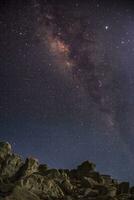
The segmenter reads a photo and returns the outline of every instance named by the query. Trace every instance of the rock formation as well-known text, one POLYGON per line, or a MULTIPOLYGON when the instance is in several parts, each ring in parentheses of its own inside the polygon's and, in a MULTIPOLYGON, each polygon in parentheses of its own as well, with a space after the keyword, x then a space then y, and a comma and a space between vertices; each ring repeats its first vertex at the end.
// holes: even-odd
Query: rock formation
POLYGON ((0 200, 134 200, 134 187, 130 187, 128 182, 123 182, 121 183, 113 179, 108 175, 102 175, 98 172, 95 171, 95 165, 89 161, 84 162, 75 169, 71 170, 59 169, 49 169, 47 165, 45 164, 40 165, 37 159, 31 158, 27 158, 25 162, 21 159, 21 157, 13 153, 11 149, 11 145, 8 143, 0 142, 0 200))

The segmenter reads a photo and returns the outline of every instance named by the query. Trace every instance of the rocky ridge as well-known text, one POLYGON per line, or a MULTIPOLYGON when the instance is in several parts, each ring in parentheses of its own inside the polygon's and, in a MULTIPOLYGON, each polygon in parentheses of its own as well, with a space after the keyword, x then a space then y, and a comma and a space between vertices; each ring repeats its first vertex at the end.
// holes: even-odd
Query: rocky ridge
POLYGON ((88 161, 84 162, 75 169, 71 170, 66 169, 49 169, 47 165, 39 164, 38 160, 33 158, 27 158, 24 163, 21 157, 13 153, 10 144, 4 142, 0 142, 0 200, 134 200, 134 187, 130 187, 128 182, 119 182, 113 179, 108 175, 102 175, 95 170, 95 164, 88 161))

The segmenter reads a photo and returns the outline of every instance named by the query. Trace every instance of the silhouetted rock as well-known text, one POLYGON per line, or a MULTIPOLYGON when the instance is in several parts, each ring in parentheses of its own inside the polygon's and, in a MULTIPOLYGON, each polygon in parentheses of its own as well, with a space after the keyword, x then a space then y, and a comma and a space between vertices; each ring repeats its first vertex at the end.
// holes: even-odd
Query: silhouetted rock
POLYGON ((75 169, 71 170, 66 169, 49 169, 46 164, 39 164, 37 159, 33 158, 27 158, 25 162, 17 155, 12 153, 11 147, 9 143, 0 142, 0 200, 134 200, 134 187, 129 188, 129 182, 124 182, 120 183, 116 180, 112 179, 109 175, 101 175, 99 172, 95 171, 95 166, 92 162, 86 161, 84 162, 75 169))
POLYGON ((81 165, 80 164, 77 168, 77 173, 81 176, 88 176, 90 172, 94 171, 96 166, 94 166, 96 165, 88 161, 83 162, 81 165))
POLYGON ((48 169, 48 166, 46 164, 42 164, 38 166, 40 167, 38 169, 40 173, 45 174, 48 169))
POLYGON ((118 189, 118 193, 120 194, 124 193, 128 194, 130 189, 129 187, 129 183, 127 182, 123 182, 119 184, 118 189))
POLYGON ((134 195, 134 186, 130 188, 130 193, 134 195))

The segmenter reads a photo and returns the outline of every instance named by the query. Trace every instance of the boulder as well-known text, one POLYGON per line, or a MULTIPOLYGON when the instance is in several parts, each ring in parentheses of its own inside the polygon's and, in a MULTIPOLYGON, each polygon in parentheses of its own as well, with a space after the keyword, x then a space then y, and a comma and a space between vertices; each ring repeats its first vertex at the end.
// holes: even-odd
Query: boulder
MULTIPOLYGON (((101 195, 97 197, 93 200, 119 200, 116 198, 110 197, 106 195, 101 195)), ((126 198, 125 200, 127 200, 126 198)))
POLYGON ((27 158, 23 164, 21 157, 17 155, 12 153, 10 144, 8 143, 0 142, 0 200, 134 200, 134 187, 129 188, 129 183, 125 182, 119 183, 113 179, 108 175, 102 175, 98 172, 95 171, 95 165, 89 161, 85 161, 74 170, 56 169, 49 169, 46 164, 39 164, 37 159, 33 158, 27 158))
POLYGON ((76 169, 72 169, 69 173, 69 177, 72 178, 77 178, 78 176, 77 170, 76 169))
POLYGON ((102 195, 107 195, 108 193, 108 189, 106 185, 100 185, 98 184, 94 186, 94 189, 98 190, 99 194, 102 195))
POLYGON ((46 164, 42 164, 38 166, 40 167, 38 169, 40 173, 45 174, 46 174, 47 169, 48 171, 48 166, 46 164))
POLYGON ((67 196, 69 195, 65 196, 63 200, 73 200, 75 199, 71 196, 67 196))
POLYGON ((130 192, 133 196, 134 195, 134 186, 130 188, 130 192))
POLYGON ((4 195, 8 194, 13 191, 14 187, 14 184, 12 183, 0 183, 0 190, 1 196, 6 196, 4 195))
POLYGON ((100 174, 99 172, 90 172, 88 175, 88 177, 90 177, 97 182, 103 184, 104 183, 104 179, 103 178, 100 174))
POLYGON ((13 154, 12 155, 8 155, 3 163, 1 171, 1 176, 4 177, 2 176, 8 177, 10 178, 14 176, 23 164, 22 160, 21 160, 20 156, 13 154))
POLYGON ((101 176, 103 179, 106 185, 107 183, 108 185, 113 183, 113 178, 112 180, 111 176, 107 175, 101 175, 101 176))
POLYGON ((55 178, 59 178, 61 175, 59 171, 60 170, 54 169, 50 169, 46 171, 45 176, 46 176, 53 179, 55 178))
POLYGON ((84 197, 97 197, 99 194, 98 190, 94 190, 89 188, 85 190, 84 197))
POLYGON ((126 194, 129 193, 130 189, 129 188, 129 182, 123 182, 119 184, 118 188, 118 192, 119 194, 126 193, 126 194))
POLYGON ((77 171, 85 173, 89 173, 90 171, 94 171, 96 166, 94 163, 87 161, 84 162, 80 165, 77 167, 77 171))
POLYGON ((49 197, 50 198, 60 198, 64 196, 64 194, 60 187, 57 185, 53 179, 50 179, 37 173, 35 173, 31 175, 26 177, 22 178, 19 183, 18 183, 20 187, 25 188, 26 188, 31 191, 35 194, 38 194, 39 196, 43 196, 43 198, 49 197))
POLYGON ((82 186, 85 188, 92 188, 99 183, 96 182, 96 181, 89 177, 83 177, 81 181, 82 186))
POLYGON ((35 194, 25 188, 16 187, 13 191, 12 194, 8 195, 4 200, 40 200, 40 198, 35 194))
POLYGON ((117 199, 120 200, 133 200, 133 198, 131 198, 129 194, 124 194, 126 193, 122 194, 121 194, 117 196, 117 199))
POLYGON ((111 185, 111 186, 106 187, 108 188, 108 193, 106 194, 110 197, 115 197, 117 193, 117 188, 111 185))
POLYGON ((8 155, 12 154, 11 153, 11 145, 7 142, 0 142, 0 162, 4 160, 7 156, 8 155))
POLYGON ((33 173, 38 171, 39 165, 38 160, 34 158, 27 158, 25 162, 25 163, 20 170, 20 172, 19 173, 23 176, 28 176, 32 174, 33 173))
POLYGON ((64 192, 64 193, 68 194, 71 194, 73 189, 73 185, 71 183, 69 179, 65 179, 61 184, 60 186, 64 192))

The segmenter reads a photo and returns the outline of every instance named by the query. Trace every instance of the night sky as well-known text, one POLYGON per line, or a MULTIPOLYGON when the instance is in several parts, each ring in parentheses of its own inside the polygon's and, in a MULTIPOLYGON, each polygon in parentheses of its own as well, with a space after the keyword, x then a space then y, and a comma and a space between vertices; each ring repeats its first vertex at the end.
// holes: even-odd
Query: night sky
POLYGON ((114 177, 120 180, 128 180, 134 184, 134 4, 133 0, 123 1, 116 0, 108 1, 98 0, 78 1, 72 0, 68 1, 36 0, 25 0, 21 1, 17 0, 1 0, 0 3, 0 140, 7 141, 11 143, 15 151, 25 157, 30 155, 38 158, 40 162, 47 163, 50 167, 63 168, 73 168, 81 162, 85 160, 90 160, 96 163, 98 169, 101 173, 110 174, 114 177))

